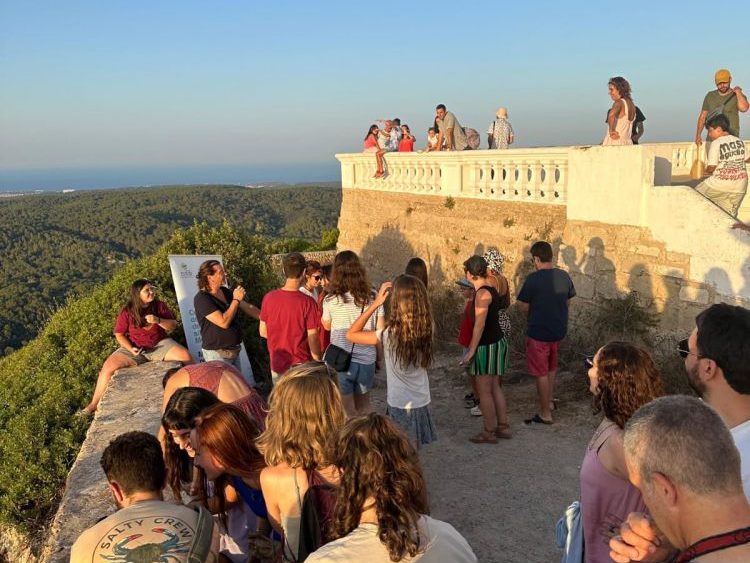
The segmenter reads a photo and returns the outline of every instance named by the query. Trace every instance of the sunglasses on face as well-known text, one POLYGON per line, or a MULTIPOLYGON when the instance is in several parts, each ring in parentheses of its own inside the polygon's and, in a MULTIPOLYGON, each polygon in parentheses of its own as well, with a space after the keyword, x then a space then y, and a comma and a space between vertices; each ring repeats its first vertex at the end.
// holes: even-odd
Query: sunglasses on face
POLYGON ((312 276, 314 280, 319 281, 323 278, 322 277, 321 275, 314 275, 312 276))

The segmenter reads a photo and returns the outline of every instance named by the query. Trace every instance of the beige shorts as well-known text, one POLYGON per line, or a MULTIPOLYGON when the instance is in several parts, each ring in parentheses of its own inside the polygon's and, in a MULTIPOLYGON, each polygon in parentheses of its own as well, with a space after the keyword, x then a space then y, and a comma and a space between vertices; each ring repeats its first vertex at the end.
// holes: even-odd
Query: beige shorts
POLYGON ((696 186, 696 191, 704 195, 719 207, 734 217, 736 217, 740 206, 745 196, 745 192, 731 192, 719 190, 703 182, 696 186))
POLYGON ((138 365, 151 361, 164 361, 166 354, 174 347, 179 345, 177 342, 170 338, 165 338, 158 343, 155 347, 147 350, 142 350, 140 354, 134 355, 128 350, 122 347, 119 348, 115 351, 124 355, 131 359, 138 365))

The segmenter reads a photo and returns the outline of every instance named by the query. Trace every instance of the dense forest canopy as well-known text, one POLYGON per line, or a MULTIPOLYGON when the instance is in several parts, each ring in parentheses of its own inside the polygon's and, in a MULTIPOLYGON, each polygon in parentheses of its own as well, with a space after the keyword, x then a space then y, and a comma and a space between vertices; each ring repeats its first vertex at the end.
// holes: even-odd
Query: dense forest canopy
POLYGON ((341 189, 334 187, 298 186, 263 188, 217 185, 213 186, 179 186, 75 192, 66 194, 42 194, 0 199, 0 300, 0 356, 19 348, 39 332, 53 311, 71 295, 83 295, 95 285, 109 279, 115 270, 127 260, 149 255, 170 238, 176 229, 190 226, 197 222, 218 225, 227 220, 249 234, 261 234, 271 238, 297 239, 295 249, 304 249, 307 244, 320 241, 326 232, 336 227, 341 201, 341 189))

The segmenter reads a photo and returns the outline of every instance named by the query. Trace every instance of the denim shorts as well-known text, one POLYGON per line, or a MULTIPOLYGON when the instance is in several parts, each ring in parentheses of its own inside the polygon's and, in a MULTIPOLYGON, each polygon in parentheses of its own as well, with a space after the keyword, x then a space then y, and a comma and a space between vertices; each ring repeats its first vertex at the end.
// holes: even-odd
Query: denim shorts
POLYGON ((216 350, 211 350, 201 349, 202 354, 204 362, 215 361, 222 361, 240 370, 240 359, 239 355, 233 359, 229 359, 222 357, 220 353, 216 350))
POLYGON ((372 388, 375 374, 375 364, 362 364, 351 361, 348 372, 338 372, 338 376, 340 388, 342 395, 350 395, 356 392, 358 394, 365 394, 372 388))

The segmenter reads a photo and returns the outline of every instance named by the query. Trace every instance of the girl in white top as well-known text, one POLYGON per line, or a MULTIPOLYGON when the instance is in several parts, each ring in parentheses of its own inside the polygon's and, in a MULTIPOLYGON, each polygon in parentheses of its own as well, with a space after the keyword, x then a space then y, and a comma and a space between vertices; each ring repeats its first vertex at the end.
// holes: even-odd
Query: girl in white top
POLYGON ((608 130, 603 140, 602 145, 606 146, 627 145, 632 145, 632 126, 636 113, 634 104, 631 98, 631 90, 628 81, 623 78, 618 76, 610 79, 608 85, 608 92, 613 101, 612 107, 609 111, 607 120, 608 126, 608 130))
POLYGON ((429 510, 425 484, 416 451, 396 425, 386 417, 373 413, 367 416, 351 419, 331 442, 332 460, 341 472, 340 486, 333 518, 332 534, 336 539, 320 548, 305 560, 311 563, 356 562, 361 563, 419 562, 424 563, 473 563, 477 560, 469 544, 450 524, 426 516, 429 510))
POLYGON ((414 276, 400 275, 392 282, 383 283, 374 301, 354 323, 347 333, 347 338, 356 344, 373 344, 382 343, 385 357, 387 385, 387 413, 407 434, 417 447, 435 441, 437 436, 430 407, 431 398, 427 370, 432 361, 433 321, 427 291, 423 283, 414 276), (392 289, 392 299, 389 316, 385 328, 374 331, 365 329, 369 319, 385 301, 392 289))

